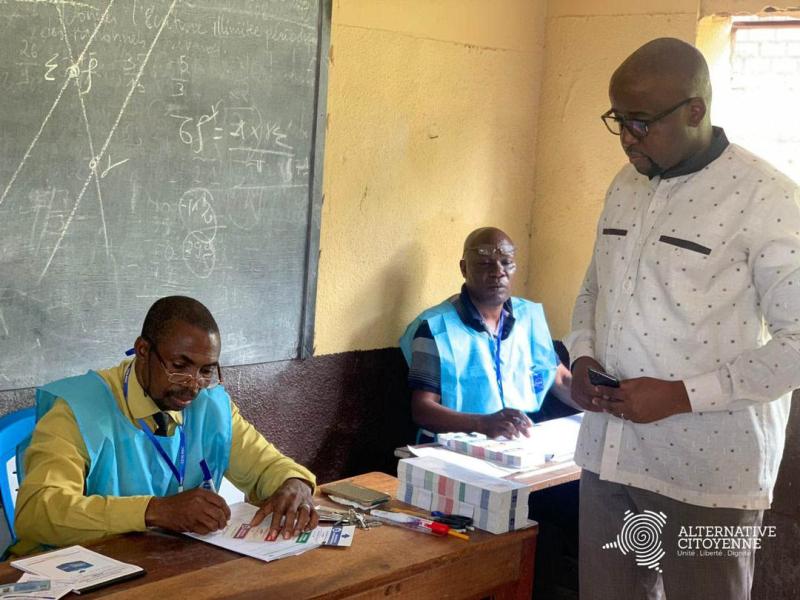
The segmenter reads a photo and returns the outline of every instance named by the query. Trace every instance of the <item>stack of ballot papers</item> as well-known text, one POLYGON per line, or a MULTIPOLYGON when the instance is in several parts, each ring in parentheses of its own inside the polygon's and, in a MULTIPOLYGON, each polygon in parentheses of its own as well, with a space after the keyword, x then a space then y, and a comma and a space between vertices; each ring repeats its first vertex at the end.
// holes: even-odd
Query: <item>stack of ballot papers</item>
POLYGON ((11 566, 26 572, 19 581, 50 580, 50 590, 26 593, 25 597, 58 599, 71 591, 78 594, 91 591, 107 585, 144 575, 144 570, 140 567, 113 559, 79 546, 73 546, 38 555, 13 561, 11 566))
POLYGON ((492 533, 502 533, 530 526, 527 516, 530 488, 525 484, 478 472, 434 456, 420 456, 400 460, 398 466, 399 484, 396 497, 402 501, 428 511, 440 511, 444 513, 461 515, 472 518, 476 527, 492 533))
POLYGON ((526 470, 552 462, 570 460, 573 456, 583 415, 578 414, 541 423, 529 429, 530 437, 521 436, 513 439, 504 438, 490 439, 481 434, 471 433, 456 433, 438 434, 437 441, 449 450, 477 458, 487 460, 518 470, 526 470))
POLYGON ((205 535, 187 533, 186 535, 210 544, 267 562, 301 554, 307 551, 324 546, 346 547, 351 545, 355 531, 355 526, 318 527, 309 532, 304 532, 288 540, 281 537, 271 542, 266 541, 271 522, 271 515, 267 516, 262 523, 254 527, 248 525, 257 511, 257 507, 243 501, 230 506, 231 516, 227 526, 222 530, 205 535))

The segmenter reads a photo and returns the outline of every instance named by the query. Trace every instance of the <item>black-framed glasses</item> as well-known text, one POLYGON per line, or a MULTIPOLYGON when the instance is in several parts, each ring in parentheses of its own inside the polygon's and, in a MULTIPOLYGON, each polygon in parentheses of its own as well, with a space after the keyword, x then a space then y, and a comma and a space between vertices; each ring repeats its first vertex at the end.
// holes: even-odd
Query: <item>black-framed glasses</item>
POLYGON ((163 369, 169 382, 177 385, 188 386, 194 381, 199 388, 213 388, 223 383, 223 378, 220 365, 216 362, 216 373, 212 372, 206 376, 198 370, 196 374, 170 371, 165 361, 158 351, 155 343, 151 340, 145 337, 163 369))
POLYGON ((664 118, 679 108, 693 100, 695 98, 691 97, 683 100, 679 103, 649 119, 631 119, 615 114, 613 107, 600 117, 611 134, 620 136, 623 128, 627 129, 635 138, 641 139, 647 136, 650 125, 664 118))

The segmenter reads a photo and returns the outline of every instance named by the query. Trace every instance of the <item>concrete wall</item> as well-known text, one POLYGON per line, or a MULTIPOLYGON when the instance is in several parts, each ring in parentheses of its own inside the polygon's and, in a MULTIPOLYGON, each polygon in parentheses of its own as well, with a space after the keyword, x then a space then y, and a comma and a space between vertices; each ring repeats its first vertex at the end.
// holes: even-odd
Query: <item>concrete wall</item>
POLYGON ((616 171, 626 162, 617 137, 608 132, 598 117, 610 107, 607 93, 609 77, 621 61, 642 44, 656 37, 671 36, 694 42, 696 33, 698 4, 696 0, 669 0, 648 2, 620 1, 553 0, 549 3, 546 30, 545 68, 540 108, 535 197, 532 213, 532 233, 528 296, 544 303, 553 336, 560 337, 568 332, 573 302, 590 259, 596 224, 606 189, 616 171))
POLYGON ((334 0, 328 105, 329 116, 324 165, 324 192, 315 338, 317 354, 394 346, 405 325, 422 309, 457 291, 461 282, 458 266, 464 236, 478 226, 493 224, 506 229, 520 248, 519 290, 525 292, 530 214, 533 201, 535 151, 539 96, 544 53, 545 0, 334 0))

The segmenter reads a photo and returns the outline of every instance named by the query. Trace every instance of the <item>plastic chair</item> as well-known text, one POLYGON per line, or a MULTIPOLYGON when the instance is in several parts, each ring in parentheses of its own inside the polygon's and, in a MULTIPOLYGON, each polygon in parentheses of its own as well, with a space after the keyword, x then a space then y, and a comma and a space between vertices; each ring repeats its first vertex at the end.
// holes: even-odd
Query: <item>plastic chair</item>
POLYGON ((31 407, 5 415, 0 420, 0 498, 2 502, 2 519, 0 519, 0 554, 4 555, 6 551, 16 540, 14 529, 14 510, 21 473, 21 457, 18 452, 18 447, 29 440, 35 425, 35 408, 31 407))

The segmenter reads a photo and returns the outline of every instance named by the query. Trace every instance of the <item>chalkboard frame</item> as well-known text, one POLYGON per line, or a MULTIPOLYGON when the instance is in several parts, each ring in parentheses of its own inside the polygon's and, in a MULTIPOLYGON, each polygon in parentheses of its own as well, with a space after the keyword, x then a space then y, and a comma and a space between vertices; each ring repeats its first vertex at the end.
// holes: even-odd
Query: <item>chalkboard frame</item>
POLYGON ((313 131, 314 149, 311 161, 312 184, 309 189, 309 212, 306 253, 306 276, 300 332, 300 343, 297 357, 304 360, 314 355, 314 341, 317 283, 319 267, 321 220, 321 211, 324 200, 323 185, 323 166, 327 111, 328 66, 332 17, 332 0, 319 0, 319 11, 317 57, 315 122, 313 131))

